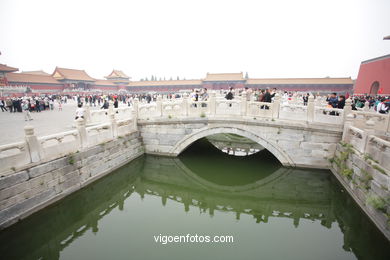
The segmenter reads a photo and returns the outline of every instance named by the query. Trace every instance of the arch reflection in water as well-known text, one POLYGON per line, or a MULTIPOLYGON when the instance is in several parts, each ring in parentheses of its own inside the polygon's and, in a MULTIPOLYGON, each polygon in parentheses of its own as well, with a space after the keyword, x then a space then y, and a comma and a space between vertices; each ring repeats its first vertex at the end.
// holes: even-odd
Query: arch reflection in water
MULTIPOLYGON (((285 234, 277 229, 275 219, 292 221, 290 225, 299 229, 302 221, 306 225, 320 223, 327 230, 336 230, 334 223, 339 225, 345 241, 335 248, 353 252, 354 257, 361 259, 388 259, 388 243, 342 190, 328 172, 288 169, 269 162, 269 155, 261 152, 245 158, 237 157, 231 162, 205 151, 200 156, 196 147, 187 151, 179 158, 170 158, 147 156, 138 159, 103 179, 72 195, 57 204, 38 213, 0 233, 0 253, 3 259, 69 259, 98 258, 103 259, 108 258, 101 251, 111 255, 112 259, 140 258, 139 252, 145 255, 157 255, 161 258, 172 259, 177 258, 179 248, 173 253, 152 244, 152 234, 157 234, 163 230, 179 230, 185 233, 192 228, 187 224, 184 231, 180 229, 180 223, 185 223, 189 217, 191 221, 212 217, 214 225, 220 221, 228 232, 235 222, 239 225, 263 225, 271 226, 273 231, 281 237, 285 234), (184 217, 176 211, 173 217, 171 211, 177 206, 187 213, 184 217), (109 242, 104 245, 104 249, 94 245, 102 245, 105 237, 109 242), (111 237, 107 234, 109 229, 116 230, 111 237), (155 198, 161 200, 162 207, 155 203, 155 198), (170 218, 172 225, 167 227, 166 218, 170 218), (234 164, 241 170, 231 169, 234 164), (154 230, 148 230, 148 226, 153 226, 154 230), (144 250, 138 249, 142 245, 144 250)), ((220 255, 228 249, 202 246, 202 250, 209 253, 209 257, 220 255)), ((259 246, 254 244, 252 250, 243 252, 239 243, 234 249, 242 254, 247 252, 249 259, 259 246)), ((299 258, 304 248, 296 248, 291 257, 299 258)), ((243 231, 235 234, 243 239, 248 234, 243 231)), ((187 258, 197 258, 197 253, 187 255, 187 258)), ((288 246, 280 243, 279 248, 288 246)), ((238 257, 231 253, 231 259, 238 257)), ((231 160, 231 156, 222 154, 231 160)), ((192 248, 186 247, 187 253, 192 248)), ((322 244, 318 247, 330 246, 322 244)))

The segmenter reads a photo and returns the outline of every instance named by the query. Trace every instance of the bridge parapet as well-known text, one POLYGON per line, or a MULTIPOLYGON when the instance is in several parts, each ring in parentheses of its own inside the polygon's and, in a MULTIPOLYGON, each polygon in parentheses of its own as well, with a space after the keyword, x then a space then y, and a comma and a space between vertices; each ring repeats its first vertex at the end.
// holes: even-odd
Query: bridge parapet
POLYGON ((125 136, 137 131, 137 126, 134 117, 121 120, 117 120, 112 113, 109 121, 86 127, 84 119, 79 119, 75 121, 76 125, 76 130, 62 132, 46 136, 38 137, 34 134, 34 128, 31 126, 25 126, 25 141, 0 146, 0 173, 4 176, 11 174, 26 167, 42 163, 85 150, 90 148, 125 136))
POLYGON ((186 95, 179 99, 164 101, 160 99, 153 103, 140 105, 138 111, 139 118, 144 119, 149 119, 159 117, 171 118, 175 117, 179 118, 192 117, 211 117, 215 116, 234 117, 244 117, 260 119, 267 118, 276 120, 279 119, 299 121, 322 123, 337 125, 342 125, 345 119, 343 109, 327 108, 323 106, 316 106, 314 98, 310 97, 307 106, 294 103, 281 103, 280 97, 276 95, 273 102, 269 102, 247 101, 246 93, 244 91, 241 96, 235 99, 229 100, 217 98, 215 93, 210 93, 210 99, 203 101, 196 101, 190 100, 186 95))

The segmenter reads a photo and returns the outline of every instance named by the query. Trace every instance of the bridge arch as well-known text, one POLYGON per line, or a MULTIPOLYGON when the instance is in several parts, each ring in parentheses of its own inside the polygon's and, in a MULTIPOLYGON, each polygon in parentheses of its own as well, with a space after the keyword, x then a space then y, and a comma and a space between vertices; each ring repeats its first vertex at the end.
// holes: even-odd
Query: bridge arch
POLYGON ((211 135, 224 133, 225 134, 234 134, 242 136, 252 140, 262 146, 274 155, 283 166, 295 166, 295 164, 288 154, 278 145, 254 133, 249 130, 238 127, 221 126, 217 126, 213 127, 208 126, 185 136, 175 144, 175 146, 171 149, 170 154, 177 156, 185 150, 189 146, 196 141, 200 139, 211 135))

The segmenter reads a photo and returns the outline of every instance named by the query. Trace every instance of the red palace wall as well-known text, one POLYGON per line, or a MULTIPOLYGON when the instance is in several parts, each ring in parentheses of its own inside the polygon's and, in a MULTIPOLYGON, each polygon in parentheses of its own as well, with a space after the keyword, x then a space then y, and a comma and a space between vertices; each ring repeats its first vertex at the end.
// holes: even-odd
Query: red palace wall
POLYGON ((374 88, 371 92, 371 88, 375 82, 379 82, 378 94, 390 94, 390 55, 385 55, 387 56, 380 57, 371 61, 362 62, 359 71, 357 79, 355 85, 354 94, 360 94, 371 93, 376 94, 374 88))

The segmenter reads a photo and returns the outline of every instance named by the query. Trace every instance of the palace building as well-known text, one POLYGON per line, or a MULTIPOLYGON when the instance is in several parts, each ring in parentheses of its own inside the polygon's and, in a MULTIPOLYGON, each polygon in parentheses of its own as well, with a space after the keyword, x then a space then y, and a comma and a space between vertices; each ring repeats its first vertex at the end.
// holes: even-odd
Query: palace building
POLYGON ((243 73, 207 73, 204 79, 185 80, 134 81, 121 70, 114 70, 103 79, 95 79, 88 75, 86 71, 82 70, 64 68, 56 67, 53 73, 49 74, 43 71, 29 71, 17 73, 18 69, 6 66, 0 64, 0 80, 3 95, 12 94, 12 89, 18 88, 23 91, 16 91, 17 93, 46 94, 62 93, 66 94, 75 93, 113 93, 122 91, 125 93, 144 92, 177 92, 181 90, 186 90, 204 88, 212 90, 216 90, 232 88, 276 88, 281 90, 292 91, 316 92, 325 93, 333 92, 344 93, 352 93, 354 83, 351 78, 263 78, 256 79, 243 77, 243 73), (7 89, 10 90, 7 94, 7 89))
POLYGON ((361 63, 355 87, 355 94, 369 94, 373 95, 380 94, 390 94, 390 54, 387 55, 364 61, 361 63))

